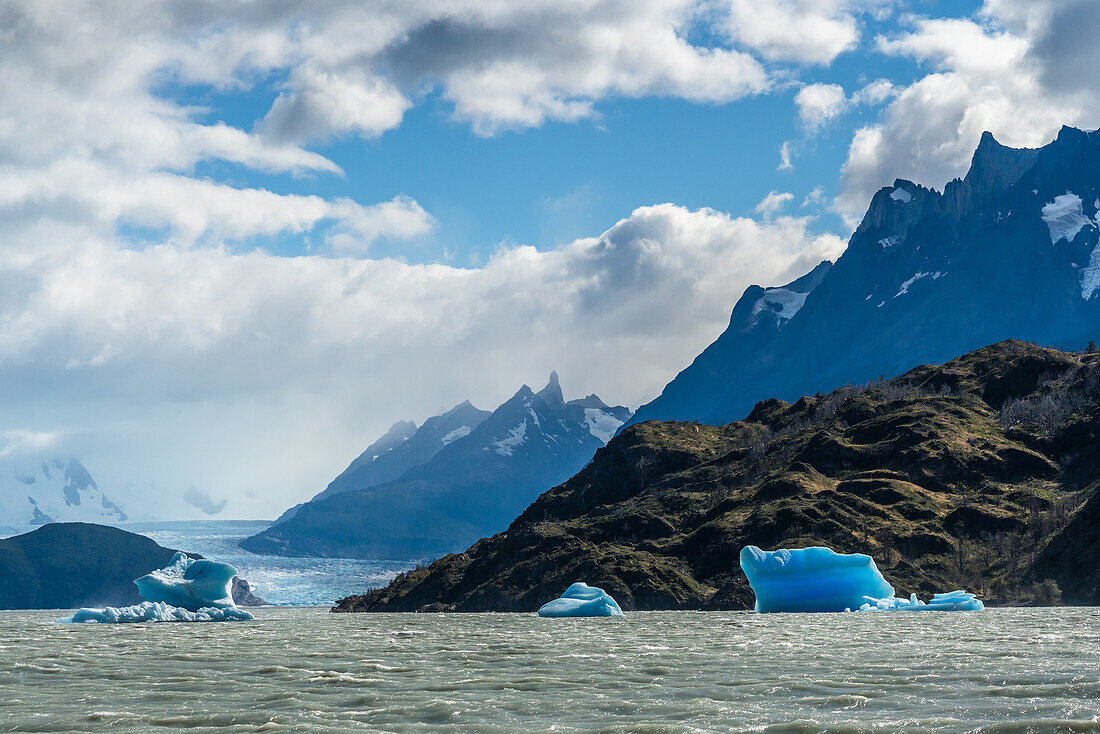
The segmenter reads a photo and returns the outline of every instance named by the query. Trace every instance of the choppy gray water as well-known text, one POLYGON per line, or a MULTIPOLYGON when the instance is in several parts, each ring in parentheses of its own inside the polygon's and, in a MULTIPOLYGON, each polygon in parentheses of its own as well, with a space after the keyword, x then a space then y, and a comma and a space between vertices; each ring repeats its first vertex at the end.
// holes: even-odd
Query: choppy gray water
POLYGON ((0 612, 0 731, 152 732, 178 728, 194 732, 524 732, 927 731, 1100 731, 1100 609, 993 610, 977 613, 916 613, 805 615, 754 615, 750 613, 633 613, 623 619, 543 620, 531 615, 333 615, 320 609, 260 609, 255 623, 61 626, 50 612, 0 612))

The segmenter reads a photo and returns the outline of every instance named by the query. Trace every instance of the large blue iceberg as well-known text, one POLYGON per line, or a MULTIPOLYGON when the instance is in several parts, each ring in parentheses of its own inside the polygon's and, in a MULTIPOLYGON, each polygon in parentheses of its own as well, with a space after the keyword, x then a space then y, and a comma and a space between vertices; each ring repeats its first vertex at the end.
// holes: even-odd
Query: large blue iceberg
POLYGON ((169 565, 135 580, 139 594, 147 601, 129 607, 83 608, 70 617, 57 620, 62 623, 96 622, 105 623, 231 621, 245 621, 255 619, 251 613, 237 608, 232 598, 232 580, 238 571, 231 565, 205 559, 193 559, 183 553, 176 553, 169 565))
POLYGON ((897 598, 893 587, 885 580, 871 557, 863 554, 839 554, 826 547, 815 547, 793 550, 764 551, 755 546, 746 546, 740 553, 740 564, 756 597, 755 611, 763 612, 918 611, 977 611, 985 607, 973 594, 961 591, 935 595, 929 603, 921 602, 914 593, 909 599, 897 598))
POLYGON ((600 588, 589 586, 582 582, 573 583, 560 597, 545 604, 538 611, 539 617, 619 617, 624 616, 622 610, 614 599, 600 588))

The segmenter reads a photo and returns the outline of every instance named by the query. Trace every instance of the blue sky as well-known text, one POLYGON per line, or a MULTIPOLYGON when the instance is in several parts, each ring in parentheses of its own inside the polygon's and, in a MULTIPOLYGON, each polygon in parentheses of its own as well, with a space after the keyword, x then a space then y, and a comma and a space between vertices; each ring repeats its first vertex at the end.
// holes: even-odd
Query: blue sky
MULTIPOLYGON (((378 243, 373 253, 418 262, 442 260, 459 265, 479 265, 502 243, 525 243, 545 250, 606 229, 641 205, 667 202, 746 215, 771 191, 791 191, 799 203, 819 185, 828 199, 834 195, 853 130, 878 118, 880 105, 857 106, 816 135, 807 136, 797 122, 794 97, 804 83, 837 83, 851 92, 879 78, 905 87, 926 71, 925 65, 877 52, 874 37, 902 32, 907 21, 900 9, 882 20, 863 15, 860 48, 839 55, 831 65, 784 67, 778 90, 721 104, 701 104, 675 98, 607 99, 597 104, 595 118, 574 122, 549 121, 535 128, 509 129, 488 137, 476 134, 469 125, 453 118, 454 107, 437 89, 424 94, 396 127, 370 139, 348 133, 309 147, 338 164, 346 175, 268 175, 220 161, 202 163, 196 173, 239 186, 257 186, 280 192, 352 197, 360 201, 387 200, 400 193, 414 197, 438 221, 438 228, 414 242, 378 243), (795 169, 779 171, 780 146, 787 140, 793 145, 795 169)), ((205 108, 202 120, 249 129, 265 115, 287 77, 277 72, 245 91, 168 84, 157 92, 167 100, 205 108)), ((931 16, 968 18, 980 5, 975 2, 916 2, 911 10, 931 16)), ((280 254, 308 253, 314 245, 308 237, 284 236, 262 243, 280 254)), ((820 228, 844 234, 847 226, 827 205, 810 206, 820 228)))
POLYGON ((1015 147, 1044 144, 1064 125, 1100 126, 1095 77, 1100 52, 1076 39, 1100 33, 1100 7, 1092 0, 894 0, 449 0, 233 3, 104 0, 58 12, 46 3, 15 0, 0 55, 0 382, 0 490, 7 461, 75 454, 122 503, 162 518, 195 513, 181 499, 190 487, 228 501, 229 517, 269 517, 314 493, 397 419, 422 420, 468 398, 488 409, 557 368, 568 396, 592 393, 633 408, 650 399, 725 328, 732 305, 749 284, 782 284, 839 255, 873 192, 899 176, 937 187, 964 173, 982 130, 1015 147))

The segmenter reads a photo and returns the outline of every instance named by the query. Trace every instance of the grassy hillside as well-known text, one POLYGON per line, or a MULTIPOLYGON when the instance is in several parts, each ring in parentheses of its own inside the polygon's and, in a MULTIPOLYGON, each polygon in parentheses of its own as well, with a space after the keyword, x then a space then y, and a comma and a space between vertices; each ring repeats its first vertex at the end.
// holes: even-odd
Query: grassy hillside
POLYGON ((995 603, 1071 603, 1100 603, 1098 542, 1100 498, 1100 354, 1063 352, 1008 340, 938 366, 922 366, 902 376, 787 403, 776 399, 759 403, 745 420, 718 427, 684 422, 649 422, 632 426, 597 453, 592 463, 569 481, 543 494, 505 531, 394 580, 388 587, 340 601, 336 611, 533 610, 578 579, 607 589, 625 609, 746 608, 753 599, 738 565, 738 551, 748 543, 768 549, 823 544, 840 551, 870 553, 899 592, 923 594, 964 587, 995 603))

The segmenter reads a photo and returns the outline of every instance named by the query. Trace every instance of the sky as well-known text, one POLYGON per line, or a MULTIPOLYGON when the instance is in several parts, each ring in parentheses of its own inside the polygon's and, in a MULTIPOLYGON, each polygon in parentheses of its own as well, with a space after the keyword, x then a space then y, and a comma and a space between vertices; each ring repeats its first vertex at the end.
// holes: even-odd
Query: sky
POLYGON ((182 500, 188 491, 227 500, 223 518, 269 518, 320 489, 397 419, 422 420, 467 399, 490 410, 526 383, 537 389, 556 368, 568 397, 592 393, 632 409, 649 400, 723 330, 734 302, 749 284, 780 285, 841 254, 872 193, 901 176, 936 188, 964 173, 982 130, 1013 146, 1044 145, 1063 124, 1100 128, 1100 101, 1095 92, 1100 6, 1092 0, 525 0, 327 0, 315 3, 188 0, 68 2, 0 0, 0 462, 39 455, 76 456, 134 518, 178 518, 199 513, 182 500))

